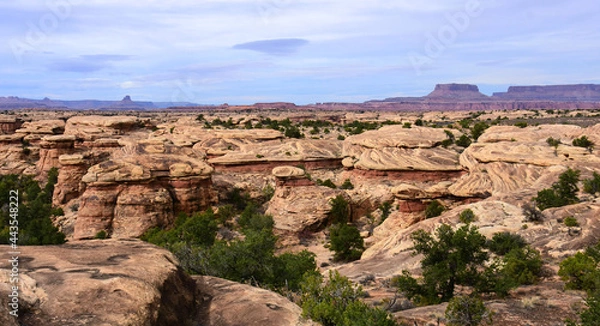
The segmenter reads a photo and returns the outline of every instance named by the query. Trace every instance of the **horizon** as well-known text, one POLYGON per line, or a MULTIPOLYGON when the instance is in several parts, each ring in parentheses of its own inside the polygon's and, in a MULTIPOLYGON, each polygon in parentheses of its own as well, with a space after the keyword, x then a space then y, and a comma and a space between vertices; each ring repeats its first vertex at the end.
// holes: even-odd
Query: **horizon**
POLYGON ((501 2, 486 0, 440 1, 418 4, 406 1, 377 0, 369 3, 347 1, 233 0, 195 2, 190 0, 152 1, 145 3, 109 1, 51 0, 42 4, 38 1, 27 0, 16 3, 1 3, 1 34, 6 44, 0 51, 2 80, 0 84, 0 93, 21 98, 77 101, 94 99, 118 101, 128 94, 135 101, 168 102, 188 102, 202 104, 245 104, 261 102, 292 102, 300 105, 324 102, 361 102, 392 97, 418 97, 428 95, 437 84, 460 83, 477 85, 481 93, 490 96, 511 86, 582 84, 600 84, 600 77, 594 74, 600 67, 595 55, 600 49, 600 24, 597 20, 600 10, 592 1, 579 0, 574 3, 501 2))

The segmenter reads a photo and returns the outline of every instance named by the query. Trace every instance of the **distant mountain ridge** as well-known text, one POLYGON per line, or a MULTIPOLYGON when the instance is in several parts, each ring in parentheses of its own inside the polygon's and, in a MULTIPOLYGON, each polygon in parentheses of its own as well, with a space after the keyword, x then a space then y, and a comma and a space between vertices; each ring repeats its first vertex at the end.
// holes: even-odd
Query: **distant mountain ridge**
POLYGON ((186 102, 161 102, 139 101, 133 101, 128 94, 120 101, 94 100, 74 100, 70 101, 64 100, 53 100, 46 98, 41 100, 22 98, 10 96, 11 97, 0 97, 0 109, 21 109, 28 108, 45 109, 84 110, 151 110, 164 109, 170 107, 184 107, 197 106, 198 104, 186 102))

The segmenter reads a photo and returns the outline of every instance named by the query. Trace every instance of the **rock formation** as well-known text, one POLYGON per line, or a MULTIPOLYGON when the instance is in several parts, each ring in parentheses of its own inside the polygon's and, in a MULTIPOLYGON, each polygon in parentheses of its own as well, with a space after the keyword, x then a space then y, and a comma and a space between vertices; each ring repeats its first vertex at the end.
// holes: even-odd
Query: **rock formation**
POLYGON ((425 97, 429 99, 440 100, 453 100, 457 101, 472 100, 485 100, 490 99, 485 95, 481 93, 476 85, 464 84, 437 84, 432 92, 425 97))
POLYGON ((157 139, 142 141, 133 146, 127 146, 118 152, 114 153, 112 159, 91 167, 82 179, 87 188, 81 197, 81 205, 75 227, 74 238, 79 239, 93 237, 97 232, 104 230, 116 237, 137 237, 153 226, 167 226, 171 224, 177 212, 185 212, 189 214, 207 208, 215 199, 211 187, 211 178, 212 168, 205 163, 203 155, 189 148, 181 148, 157 139))
POLYGON ((510 86, 507 92, 497 92, 493 94, 493 98, 497 98, 505 100, 527 100, 562 101, 566 102, 577 101, 600 101, 600 85, 590 84, 579 84, 577 85, 559 85, 537 86, 510 86))

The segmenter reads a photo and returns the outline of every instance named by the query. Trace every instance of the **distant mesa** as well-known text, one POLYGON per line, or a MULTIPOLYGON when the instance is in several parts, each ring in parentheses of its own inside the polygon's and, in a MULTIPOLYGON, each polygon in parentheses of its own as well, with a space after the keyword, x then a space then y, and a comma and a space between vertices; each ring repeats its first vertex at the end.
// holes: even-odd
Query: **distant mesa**
POLYGON ((437 84, 432 92, 426 96, 426 98, 433 99, 441 99, 464 100, 474 100, 478 99, 485 100, 489 99, 489 97, 479 92, 478 86, 469 84, 457 84, 453 83, 451 84, 437 84))
POLYGON ((507 92, 495 92, 492 97, 495 98, 509 100, 544 100, 563 101, 567 102, 572 101, 600 101, 600 85, 592 84, 580 84, 576 85, 561 85, 539 86, 510 86, 507 92))

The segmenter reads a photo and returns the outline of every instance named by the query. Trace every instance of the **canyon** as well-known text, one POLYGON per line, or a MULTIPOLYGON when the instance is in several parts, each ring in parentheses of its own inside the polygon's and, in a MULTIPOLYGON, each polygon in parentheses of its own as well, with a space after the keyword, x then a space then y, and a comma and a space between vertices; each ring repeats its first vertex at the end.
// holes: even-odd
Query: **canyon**
MULTIPOLYGON (((561 260, 600 240, 600 203, 594 195, 578 193, 581 203, 545 210, 543 223, 526 222, 522 208, 541 190, 551 186, 567 168, 579 170, 584 180, 600 170, 600 155, 595 149, 573 146, 573 140, 583 136, 600 145, 598 88, 592 85, 546 88, 510 88, 507 93, 486 97, 473 85, 438 85, 428 97, 367 102, 348 110, 338 104, 318 104, 301 110, 288 104, 214 108, 193 112, 188 109, 151 112, 135 111, 69 111, 29 110, 6 111, 0 118, 0 174, 28 174, 43 182, 54 167, 59 173, 51 202, 65 212, 53 220, 69 241, 61 246, 21 247, 22 315, 18 321, 8 317, 9 270, 0 265, 0 323, 8 325, 315 325, 302 317, 301 309, 283 296, 267 290, 212 277, 186 275, 173 253, 137 239, 150 229, 173 227, 179 213, 191 214, 208 209, 218 211, 233 188, 264 201, 262 208, 273 217, 279 253, 313 250, 322 274, 334 269, 365 287, 370 296, 365 300, 374 303, 395 298, 396 292, 386 284, 403 270, 419 273, 419 259, 412 254, 412 232, 420 229, 431 233, 442 223, 460 226, 459 213, 470 208, 478 218, 473 224, 488 238, 497 232, 510 231, 521 236, 543 255, 548 273, 538 285, 517 288, 506 300, 493 299, 489 303, 500 317, 494 322, 504 325, 546 325, 576 314, 572 307, 581 304, 581 292, 567 291, 556 273, 561 260), (334 262, 324 243, 328 236, 330 202, 339 195, 350 203, 351 221, 359 227, 367 248, 360 259, 350 263, 334 262), (454 140, 473 135, 461 122, 486 123, 487 127, 469 146, 459 146, 454 140), (266 128, 266 117, 294 124, 305 137, 289 138, 284 127, 266 128), (536 296, 546 317, 519 306, 521 300, 536 296), (441 216, 425 218, 425 209, 434 200, 446 207, 441 216), (383 203, 391 203, 390 217, 373 226, 369 219, 380 217, 383 203), (377 127, 359 132, 349 126, 353 123, 375 123, 377 127), (560 223, 567 216, 575 217, 579 225, 572 228, 560 223), (313 128, 304 121, 326 121, 325 127, 313 128), (549 137, 560 140, 555 148, 546 142, 549 137), (335 189, 318 183, 329 179, 335 189), (103 231, 108 240, 93 239, 103 231), (229 127, 214 122, 231 120, 229 127), (341 189, 346 180, 354 186, 341 189), (435 106, 440 111, 422 111, 435 106), (367 276, 375 281, 362 282, 367 276)), ((429 323, 446 308, 442 305, 393 311, 397 321, 429 323)))

